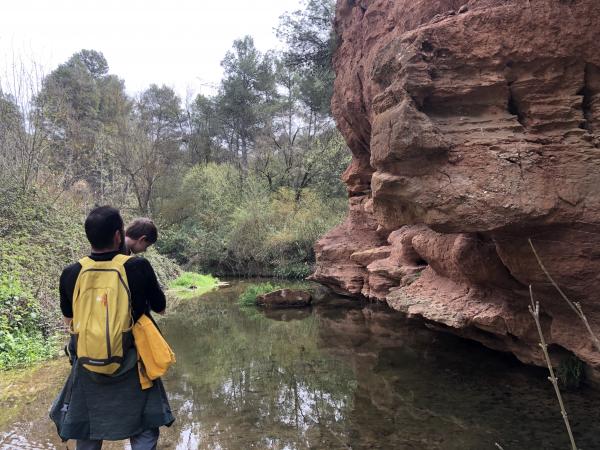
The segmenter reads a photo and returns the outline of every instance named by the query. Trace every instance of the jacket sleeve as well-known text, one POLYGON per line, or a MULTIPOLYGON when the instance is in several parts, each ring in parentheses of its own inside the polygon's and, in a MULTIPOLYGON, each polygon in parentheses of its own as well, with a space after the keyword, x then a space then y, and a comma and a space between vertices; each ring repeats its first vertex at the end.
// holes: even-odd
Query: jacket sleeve
POLYGON ((144 259, 144 279, 146 280, 145 287, 145 295, 149 306, 152 311, 160 313, 166 309, 166 298, 159 284, 155 273, 150 263, 144 259))
POLYGON ((60 301, 60 308, 62 313, 64 317, 71 318, 73 317, 72 299, 74 286, 72 286, 70 273, 72 269, 71 270, 71 266, 64 269, 60 277, 59 287, 60 301))

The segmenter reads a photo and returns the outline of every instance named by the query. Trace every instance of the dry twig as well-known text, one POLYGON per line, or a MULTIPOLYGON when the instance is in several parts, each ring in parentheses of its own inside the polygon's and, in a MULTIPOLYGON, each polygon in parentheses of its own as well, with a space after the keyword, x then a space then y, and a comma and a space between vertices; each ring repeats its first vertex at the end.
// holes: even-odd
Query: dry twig
POLYGON ((563 401, 558 385, 558 379, 556 378, 548 352, 547 347, 542 331, 539 315, 539 302, 534 302, 531 284, 529 288, 531 303, 529 306, 529 310, 535 321, 540 339, 540 343, 539 344, 543 352, 544 356, 550 375, 549 380, 553 385, 560 407, 562 416, 570 439, 572 450, 577 450, 577 449, 563 401))
POLYGON ((529 237, 528 241, 536 259, 540 267, 546 276, 562 297, 583 323, 597 351, 600 351, 600 340, 592 330, 579 302, 572 302, 561 289, 552 277, 544 265, 531 240, 529 237))

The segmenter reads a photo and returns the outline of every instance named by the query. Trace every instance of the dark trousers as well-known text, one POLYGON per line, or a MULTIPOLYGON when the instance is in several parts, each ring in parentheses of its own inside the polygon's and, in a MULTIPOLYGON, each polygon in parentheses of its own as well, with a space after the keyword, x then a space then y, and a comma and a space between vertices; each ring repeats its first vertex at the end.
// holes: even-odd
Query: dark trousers
MULTIPOLYGON (((147 430, 137 435, 130 438, 131 450, 156 450, 159 433, 159 428, 154 428, 156 429, 147 430)), ((77 445, 76 450, 100 450, 104 441, 100 440, 77 440, 77 445)))

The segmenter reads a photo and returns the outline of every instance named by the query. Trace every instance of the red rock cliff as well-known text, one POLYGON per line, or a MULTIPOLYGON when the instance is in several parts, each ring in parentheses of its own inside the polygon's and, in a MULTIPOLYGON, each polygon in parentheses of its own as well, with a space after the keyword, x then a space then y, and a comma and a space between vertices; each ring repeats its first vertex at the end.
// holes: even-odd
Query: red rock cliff
POLYGON ((411 316, 419 316, 438 327, 477 340, 490 347, 515 353, 523 362, 541 364, 536 329, 528 310, 528 284, 541 302, 543 330, 556 359, 572 352, 594 369, 600 369, 600 359, 576 316, 558 296, 542 273, 526 240, 530 237, 548 268, 569 296, 581 303, 594 329, 600 331, 600 95, 600 2, 596 0, 338 0, 336 26, 340 44, 334 60, 337 75, 332 105, 336 120, 354 156, 344 176, 350 196, 350 212, 344 223, 327 234, 317 243, 318 264, 313 278, 342 293, 380 300, 411 316))

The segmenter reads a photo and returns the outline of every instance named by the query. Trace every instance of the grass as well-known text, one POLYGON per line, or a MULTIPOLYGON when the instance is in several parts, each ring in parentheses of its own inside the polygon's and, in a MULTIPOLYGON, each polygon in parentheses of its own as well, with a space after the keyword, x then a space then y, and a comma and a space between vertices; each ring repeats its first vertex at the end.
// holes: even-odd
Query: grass
POLYGON ((280 289, 282 287, 267 282, 265 283, 256 284, 248 286, 240 296, 238 300, 239 304, 246 307, 256 305, 256 300, 257 296, 280 289))
POLYGON ((168 284, 170 291, 180 298, 192 298, 205 293, 217 287, 219 282, 218 279, 209 274, 207 275, 190 272, 183 272, 180 276, 168 284))

